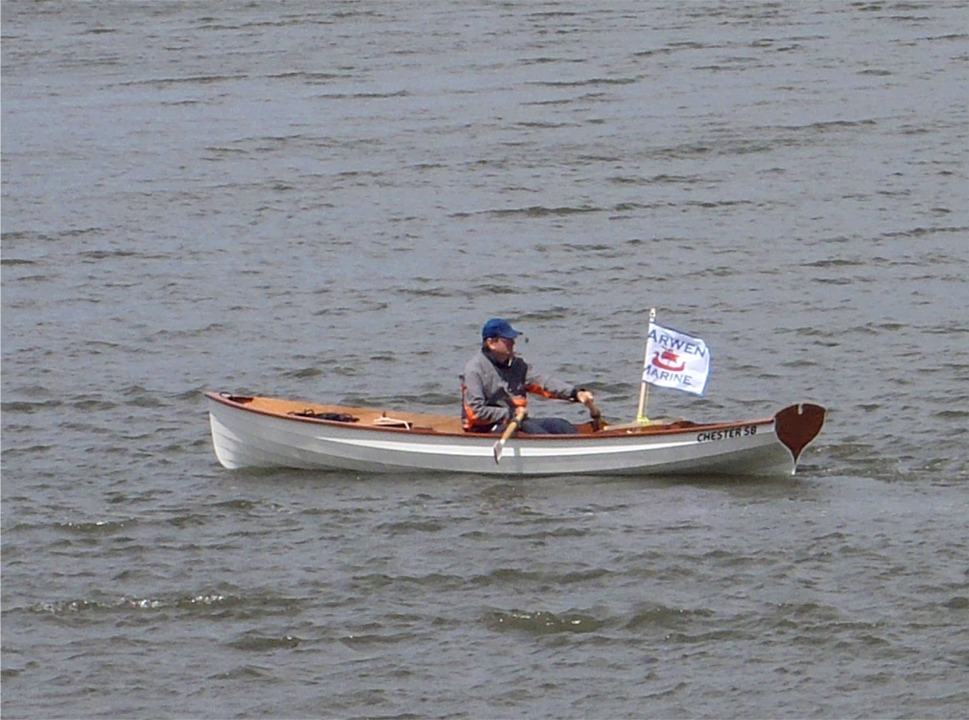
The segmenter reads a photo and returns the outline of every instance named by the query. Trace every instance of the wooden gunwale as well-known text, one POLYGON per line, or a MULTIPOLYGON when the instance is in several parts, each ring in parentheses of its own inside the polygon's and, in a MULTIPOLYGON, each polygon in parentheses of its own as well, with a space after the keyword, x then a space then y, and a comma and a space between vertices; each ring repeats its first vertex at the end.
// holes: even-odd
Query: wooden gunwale
MULTIPOLYGON (((495 437, 493 433, 464 432, 459 418, 447 416, 388 409, 319 404, 259 396, 246 396, 208 391, 205 396, 224 405, 255 414, 292 421, 370 432, 374 431, 400 433, 412 436, 445 436, 475 438, 495 437), (358 418, 358 422, 347 422, 294 414, 306 411, 347 414, 358 418), (373 424, 381 417, 404 420, 412 424, 409 428, 373 424)), ((774 424, 774 417, 727 422, 697 423, 686 421, 610 430, 608 424, 605 430, 594 432, 590 422, 579 424, 580 435, 521 435, 519 439, 536 438, 559 441, 574 441, 578 439, 609 438, 658 435, 676 435, 720 430, 755 425, 760 426, 774 424)))

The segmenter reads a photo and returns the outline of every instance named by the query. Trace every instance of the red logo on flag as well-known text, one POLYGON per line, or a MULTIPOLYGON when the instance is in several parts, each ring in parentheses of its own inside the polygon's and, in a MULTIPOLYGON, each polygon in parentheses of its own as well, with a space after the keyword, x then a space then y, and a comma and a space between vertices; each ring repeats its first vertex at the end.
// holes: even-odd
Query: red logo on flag
POLYGON ((656 367, 666 371, 675 372, 680 372, 684 370, 686 366, 685 360, 676 365, 679 355, 670 350, 665 350, 661 353, 655 351, 651 364, 656 367))

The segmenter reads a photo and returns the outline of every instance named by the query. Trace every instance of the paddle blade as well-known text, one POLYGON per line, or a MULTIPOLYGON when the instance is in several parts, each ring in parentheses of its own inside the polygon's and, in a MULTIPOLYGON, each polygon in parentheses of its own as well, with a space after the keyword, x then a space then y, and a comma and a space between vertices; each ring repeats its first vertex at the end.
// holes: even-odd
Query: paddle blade
POLYGON ((497 441, 493 447, 493 451, 495 462, 498 465, 502 456, 504 446, 506 442, 514 433, 517 429, 520 423, 519 419, 513 419, 503 433, 499 441, 497 441))

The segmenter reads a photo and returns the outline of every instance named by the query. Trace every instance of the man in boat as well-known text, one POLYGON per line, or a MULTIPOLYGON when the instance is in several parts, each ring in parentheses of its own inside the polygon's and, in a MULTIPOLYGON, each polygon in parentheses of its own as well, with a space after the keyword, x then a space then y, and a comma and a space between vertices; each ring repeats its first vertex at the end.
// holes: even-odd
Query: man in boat
POLYGON ((515 341, 521 334, 504 318, 494 318, 487 321, 482 329, 482 345, 480 351, 469 360, 461 377, 462 393, 462 419, 465 432, 502 432, 513 418, 518 417, 520 432, 534 434, 557 434, 578 433, 577 427, 563 418, 533 418, 527 415, 526 394, 531 393, 546 397, 581 402, 591 408, 595 397, 591 392, 565 383, 555 378, 533 372, 529 363, 515 354, 515 341))

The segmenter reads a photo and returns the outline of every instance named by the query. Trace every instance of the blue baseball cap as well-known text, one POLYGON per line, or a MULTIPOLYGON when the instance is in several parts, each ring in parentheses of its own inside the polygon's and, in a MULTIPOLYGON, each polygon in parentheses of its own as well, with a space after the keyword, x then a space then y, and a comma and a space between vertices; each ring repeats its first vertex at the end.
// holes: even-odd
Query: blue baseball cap
POLYGON ((492 318, 486 322, 482 329, 482 339, 500 337, 510 339, 514 339, 521 335, 519 331, 515 330, 507 320, 502 318, 492 318))

